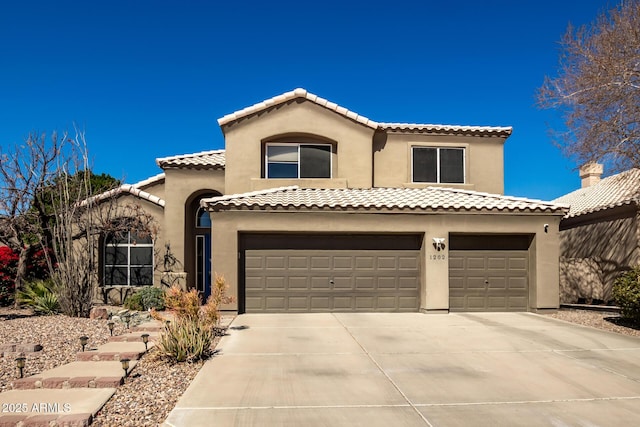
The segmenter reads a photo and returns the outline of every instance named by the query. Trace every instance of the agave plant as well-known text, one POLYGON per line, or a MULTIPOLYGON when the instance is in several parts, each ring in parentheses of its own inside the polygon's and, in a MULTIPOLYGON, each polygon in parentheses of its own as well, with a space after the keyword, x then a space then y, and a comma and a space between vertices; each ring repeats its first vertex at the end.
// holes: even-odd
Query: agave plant
POLYGON ((60 310, 60 307, 54 283, 49 280, 38 280, 27 283, 24 289, 17 294, 18 301, 22 304, 32 308, 36 314, 47 315, 57 314, 60 310))

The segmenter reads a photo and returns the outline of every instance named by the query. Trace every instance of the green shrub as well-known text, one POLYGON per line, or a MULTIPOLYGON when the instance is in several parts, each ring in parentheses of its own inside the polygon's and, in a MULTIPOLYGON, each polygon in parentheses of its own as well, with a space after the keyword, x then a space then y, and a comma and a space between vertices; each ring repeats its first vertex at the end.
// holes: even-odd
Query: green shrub
POLYGON ((158 288, 149 286, 151 287, 145 287, 126 298, 123 306, 129 310, 144 311, 151 309, 160 310, 165 310, 165 298, 164 291, 158 288))
POLYGON ((613 286, 612 293, 615 302, 621 309, 621 313, 622 317, 638 322, 640 322, 640 267, 635 267, 635 268, 620 275, 615 281, 613 286))
POLYGON ((125 308, 131 310, 140 311, 144 310, 144 309, 141 296, 139 292, 137 292, 125 298, 124 304, 123 304, 125 308))
POLYGON ((140 296, 142 306, 144 310, 154 309, 159 310, 165 310, 164 291, 159 288, 150 286, 152 287, 146 287, 141 289, 138 293, 140 296))
POLYGON ((56 314, 60 311, 60 307, 58 297, 54 283, 50 280, 37 280, 32 282, 27 283, 24 289, 18 293, 18 301, 22 304, 32 308, 36 314, 49 315, 56 314))
POLYGON ((189 317, 177 317, 175 320, 167 323, 163 332, 160 336, 157 347, 161 356, 175 362, 190 362, 205 359, 211 354, 211 347, 213 342, 214 334, 212 328, 197 318, 189 317))

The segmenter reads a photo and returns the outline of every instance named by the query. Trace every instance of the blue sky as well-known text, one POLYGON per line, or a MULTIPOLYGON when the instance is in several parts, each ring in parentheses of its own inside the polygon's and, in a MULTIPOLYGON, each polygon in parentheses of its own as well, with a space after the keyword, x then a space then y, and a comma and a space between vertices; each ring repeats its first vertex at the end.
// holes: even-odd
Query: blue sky
POLYGON ((561 123, 558 112, 538 110, 533 98, 545 75, 555 75, 558 62, 558 43, 569 22, 578 25, 590 22, 612 3, 604 0, 368 1, 261 1, 225 2, 203 1, 34 1, 4 2, 0 12, 0 144, 3 148, 23 141, 30 131, 47 132, 84 128, 95 172, 105 172, 132 183, 161 172, 154 160, 159 157, 223 148, 224 141, 217 118, 299 86, 376 121, 472 125, 513 126, 513 134, 505 144, 505 194, 550 200, 580 187, 576 166, 552 145, 548 129, 561 123))

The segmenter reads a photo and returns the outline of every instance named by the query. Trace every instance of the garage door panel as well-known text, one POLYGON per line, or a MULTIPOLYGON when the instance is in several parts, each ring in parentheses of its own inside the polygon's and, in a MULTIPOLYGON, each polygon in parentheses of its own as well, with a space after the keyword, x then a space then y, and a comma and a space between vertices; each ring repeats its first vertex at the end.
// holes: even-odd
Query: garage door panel
POLYGON ((524 250, 450 250, 450 258, 449 275, 450 311, 526 311, 528 307, 528 252, 524 250))
POLYGON ((420 281, 420 251, 398 250, 383 251, 379 250, 334 251, 320 250, 257 250, 245 250, 245 312, 326 311, 416 311, 419 307, 420 281), (253 267, 248 269, 249 259, 253 267), (274 268, 266 268, 267 264, 274 268))
POLYGON ((312 256, 310 259, 310 265, 312 270, 329 270, 331 265, 330 264, 330 257, 328 256, 312 256))
POLYGON ((287 279, 284 277, 271 276, 266 278, 266 289, 277 290, 283 290, 287 288, 286 283, 287 279))
POLYGON ((371 256, 357 256, 355 259, 355 269, 359 271, 362 270, 373 270, 375 265, 375 258, 371 256))
POLYGON ((503 257, 488 257, 487 260, 487 268, 490 270, 495 270, 506 271, 507 269, 507 259, 503 257))
POLYGON ((486 258, 484 257, 478 257, 476 256, 474 257, 471 256, 466 259, 465 266, 466 270, 482 270, 484 271, 486 267, 486 258))
POLYGON ((335 256, 333 259, 333 269, 335 270, 339 270, 344 269, 349 270, 353 269, 353 258, 350 256, 335 256))
POLYGON ((508 281, 508 289, 515 290, 523 290, 523 291, 527 289, 527 279, 524 277, 510 277, 508 281))
POLYGON ((509 260, 509 270, 514 271, 518 270, 523 271, 523 272, 527 270, 527 259, 523 257, 510 257, 509 260))
POLYGON ((419 291, 419 278, 417 277, 399 277, 397 281, 398 283, 398 289, 401 290, 410 290, 419 291))
POLYGON ((333 284, 333 289, 336 290, 349 290, 353 289, 354 285, 353 284, 353 278, 350 276, 343 277, 339 276, 334 276, 333 279, 334 283, 333 284))
POLYGON ((507 278, 505 277, 491 277, 488 279, 489 283, 487 285, 487 289, 492 290, 506 290, 507 288, 507 278))
POLYGON ((378 256, 377 259, 377 269, 380 270, 396 270, 397 268, 397 258, 392 256, 378 256))
POLYGON ((296 269, 307 270, 309 267, 309 258, 305 256, 292 256, 288 257, 288 266, 290 270, 292 269, 296 269))
POLYGON ((265 298, 264 305, 265 310, 281 310, 285 308, 286 306, 286 301, 285 297, 281 296, 270 296, 265 298))
POLYGON ((281 269, 285 268, 286 264, 286 258, 281 256, 270 256, 265 258, 265 268, 268 269, 281 269))

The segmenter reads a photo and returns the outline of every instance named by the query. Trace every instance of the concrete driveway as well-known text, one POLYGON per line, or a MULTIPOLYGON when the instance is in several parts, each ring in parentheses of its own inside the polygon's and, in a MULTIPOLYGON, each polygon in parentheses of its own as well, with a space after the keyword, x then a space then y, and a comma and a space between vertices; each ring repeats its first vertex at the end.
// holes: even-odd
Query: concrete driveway
POLYGON ((221 353, 206 363, 167 419, 168 426, 438 426, 605 426, 640 425, 640 340, 575 325, 529 313, 453 314, 417 314, 286 314, 242 315, 236 318, 218 347, 221 353))

